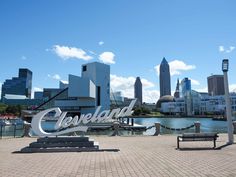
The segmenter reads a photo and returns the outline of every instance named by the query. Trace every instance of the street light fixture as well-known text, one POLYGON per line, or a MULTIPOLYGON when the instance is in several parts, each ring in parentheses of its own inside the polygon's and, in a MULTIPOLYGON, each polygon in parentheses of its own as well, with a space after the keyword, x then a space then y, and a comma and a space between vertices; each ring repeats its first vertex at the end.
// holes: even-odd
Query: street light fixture
POLYGON ((233 130, 232 115, 231 104, 229 94, 228 82, 228 78, 227 74, 229 67, 229 63, 228 59, 223 59, 222 64, 222 70, 224 74, 224 81, 225 95, 226 111, 227 120, 228 132, 228 144, 233 144, 234 142, 233 130))
POLYGON ((224 72, 228 72, 229 64, 229 63, 228 59, 223 59, 222 64, 222 71, 224 72))

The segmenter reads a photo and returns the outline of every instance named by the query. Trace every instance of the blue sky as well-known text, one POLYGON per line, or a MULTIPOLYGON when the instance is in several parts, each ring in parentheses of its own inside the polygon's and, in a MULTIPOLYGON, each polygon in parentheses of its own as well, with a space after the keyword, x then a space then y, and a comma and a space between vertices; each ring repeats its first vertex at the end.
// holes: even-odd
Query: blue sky
POLYGON ((133 85, 135 77, 140 76, 143 82, 144 102, 155 102, 159 97, 159 78, 156 69, 164 56, 171 65, 172 75, 171 80, 172 90, 174 91, 177 78, 182 79, 186 77, 192 78, 192 88, 201 91, 207 90, 207 76, 214 74, 222 74, 221 67, 222 58, 229 58, 230 62, 229 81, 231 90, 236 90, 236 19, 236 1, 232 0, 147 0, 112 0, 101 0, 97 1, 87 0, 49 0, 34 1, 30 0, 15 1, 11 0, 0 0, 0 50, 1 68, 0 83, 17 75, 20 67, 28 68, 33 71, 33 86, 36 91, 43 88, 58 87, 58 80, 68 80, 68 74, 81 75, 81 64, 96 61, 105 62, 111 66, 111 85, 113 90, 121 90, 125 96, 133 97, 133 85))

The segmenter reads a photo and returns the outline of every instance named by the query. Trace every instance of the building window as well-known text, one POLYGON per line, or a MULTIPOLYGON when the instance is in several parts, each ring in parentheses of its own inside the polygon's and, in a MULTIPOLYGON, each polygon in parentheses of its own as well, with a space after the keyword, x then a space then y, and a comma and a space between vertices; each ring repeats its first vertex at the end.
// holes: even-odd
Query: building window
POLYGON ((85 64, 83 67, 82 65, 82 69, 83 73, 85 71, 87 71, 87 66, 85 64))

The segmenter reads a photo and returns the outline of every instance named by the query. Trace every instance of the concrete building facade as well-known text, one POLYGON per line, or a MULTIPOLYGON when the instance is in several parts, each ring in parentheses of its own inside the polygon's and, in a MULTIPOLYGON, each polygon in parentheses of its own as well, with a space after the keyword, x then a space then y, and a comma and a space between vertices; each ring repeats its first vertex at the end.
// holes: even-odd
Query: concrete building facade
POLYGON ((81 69, 81 76, 69 75, 68 80, 68 84, 64 85, 60 84, 61 88, 51 89, 44 89, 44 99, 49 101, 42 107, 45 109, 53 107, 60 107, 64 111, 86 113, 93 113, 99 105, 101 107, 100 111, 105 110, 110 110, 110 66, 108 65, 97 62, 92 63, 84 64, 81 69))
POLYGON ((211 96, 223 95, 225 94, 224 85, 224 76, 222 75, 211 75, 213 76, 209 76, 207 79, 208 87, 208 94, 211 96))
MULTIPOLYGON (((223 96, 214 96, 200 97, 200 95, 195 93, 194 97, 190 98, 193 100, 192 115, 206 115, 210 114, 219 115, 225 115, 225 108, 226 110, 225 101, 225 97, 223 96)), ((172 114, 187 115, 186 112, 187 112, 186 107, 186 100, 183 98, 178 98, 180 99, 176 99, 175 102, 170 102, 162 103, 161 108, 161 112, 167 114, 172 114)), ((232 112, 233 115, 236 115, 236 96, 235 94, 231 94, 230 96, 231 100, 232 112)))

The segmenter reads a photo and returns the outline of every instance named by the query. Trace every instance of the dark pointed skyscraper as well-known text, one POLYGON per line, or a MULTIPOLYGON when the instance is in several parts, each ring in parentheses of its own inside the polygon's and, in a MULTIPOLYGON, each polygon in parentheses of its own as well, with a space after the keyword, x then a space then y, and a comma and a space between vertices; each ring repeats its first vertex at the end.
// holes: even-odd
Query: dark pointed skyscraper
POLYGON ((140 77, 137 77, 134 85, 134 97, 137 98, 138 105, 139 103, 141 106, 142 102, 142 85, 140 77))
POLYGON ((177 80, 176 89, 174 95, 175 98, 179 98, 180 96, 179 83, 179 79, 177 80))
POLYGON ((171 89, 170 76, 170 72, 169 65, 165 58, 166 57, 164 57, 161 63, 160 68, 160 97, 167 95, 171 95, 171 89))

